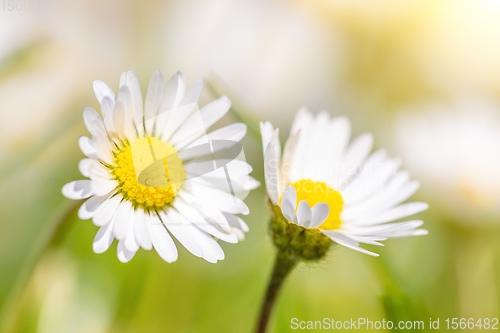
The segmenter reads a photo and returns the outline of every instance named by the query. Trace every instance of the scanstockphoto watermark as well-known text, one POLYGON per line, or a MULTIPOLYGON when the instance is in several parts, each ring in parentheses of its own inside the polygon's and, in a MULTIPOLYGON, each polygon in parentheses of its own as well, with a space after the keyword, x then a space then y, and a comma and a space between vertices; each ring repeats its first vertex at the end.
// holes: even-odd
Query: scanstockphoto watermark
POLYGON ((0 7, 4 12, 51 12, 55 10, 54 8, 55 4, 55 0, 2 0, 0 7))
POLYGON ((444 329, 449 330, 465 330, 467 331, 475 329, 484 330, 499 330, 499 318, 448 318, 444 319, 436 318, 431 318, 427 321, 420 320, 408 321, 392 321, 384 319, 380 320, 371 320, 367 318, 360 318, 345 320, 337 320, 330 318, 324 318, 323 320, 309 321, 301 320, 297 318, 292 318, 290 327, 294 330, 311 330, 315 331, 322 330, 336 330, 340 331, 353 330, 366 330, 370 331, 383 330, 396 330, 412 332, 416 330, 423 330, 428 331, 444 329))
POLYGON ((291 318, 291 328, 295 330, 338 330, 342 331, 347 330, 375 330, 406 329, 411 330, 424 329, 425 325, 424 321, 403 321, 395 323, 395 322, 383 319, 374 321, 367 318, 359 318, 346 320, 342 321, 331 318, 324 318, 323 320, 311 321, 304 321, 297 318, 291 318))

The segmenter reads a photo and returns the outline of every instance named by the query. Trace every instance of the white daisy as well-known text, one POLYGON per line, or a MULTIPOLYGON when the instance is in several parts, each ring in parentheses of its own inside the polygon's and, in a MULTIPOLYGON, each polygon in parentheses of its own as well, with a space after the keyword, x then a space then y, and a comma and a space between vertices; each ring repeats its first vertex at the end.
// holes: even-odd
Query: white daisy
POLYGON ((489 99, 473 97, 463 97, 448 104, 438 104, 424 105, 401 113, 397 119, 394 140, 401 155, 414 169, 410 170, 426 185, 422 187, 426 196, 438 204, 453 221, 467 225, 484 226, 498 222, 500 210, 500 105, 489 99))
POLYGON ((79 146, 87 158, 80 160, 79 167, 82 175, 91 179, 74 181, 65 185, 62 190, 63 194, 70 199, 87 199, 77 213, 81 219, 92 219, 95 225, 100 227, 92 247, 97 254, 107 250, 115 238, 119 241, 117 248, 119 261, 126 262, 131 260, 140 247, 147 250, 154 248, 165 261, 174 262, 179 255, 170 233, 190 252, 212 263, 225 258, 217 239, 236 244, 248 229, 244 221, 234 214, 248 214, 249 210, 241 198, 250 190, 258 186, 258 182, 248 175, 253 169, 244 161, 235 157, 244 155, 238 142, 246 135, 246 124, 235 123, 206 134, 205 130, 224 116, 230 108, 231 102, 225 95, 198 110, 197 104, 203 89, 203 81, 197 81, 185 93, 185 81, 182 73, 176 73, 165 83, 163 73, 158 70, 152 75, 144 103, 138 79, 132 71, 121 73, 118 97, 103 81, 94 81, 94 90, 101 107, 102 117, 91 108, 84 108, 84 122, 92 136, 79 138, 79 146))
POLYGON ((317 230, 335 242, 352 249, 375 256, 378 255, 360 247, 360 243, 382 245, 380 241, 390 238, 428 234, 425 229, 416 229, 424 223, 419 220, 415 220, 395 223, 389 223, 420 212, 428 208, 428 204, 421 202, 401 203, 409 198, 419 187, 418 181, 410 181, 409 173, 399 170, 400 160, 388 158, 385 150, 379 150, 370 155, 373 140, 371 134, 362 134, 349 144, 350 132, 350 121, 344 117, 330 118, 326 111, 314 116, 308 111, 302 108, 297 114, 292 125, 291 134, 285 145, 282 157, 279 136, 279 129, 274 129, 270 122, 261 123, 267 193, 272 205, 290 222, 310 230, 317 230))

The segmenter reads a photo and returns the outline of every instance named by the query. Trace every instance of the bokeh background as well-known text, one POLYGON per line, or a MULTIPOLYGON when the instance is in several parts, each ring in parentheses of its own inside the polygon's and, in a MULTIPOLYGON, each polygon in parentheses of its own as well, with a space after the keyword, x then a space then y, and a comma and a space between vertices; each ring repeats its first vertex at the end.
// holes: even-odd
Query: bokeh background
MULTIPOLYGON (((244 119, 253 129, 259 120, 269 120, 281 127, 282 140, 286 137, 294 112, 302 106, 350 116, 354 133, 374 132, 376 148, 387 147, 390 155, 401 156, 403 164, 422 185, 413 199, 429 202, 431 209, 419 215, 425 220, 429 236, 386 241, 377 259, 343 248, 335 248, 325 262, 300 267, 289 279, 279 300, 271 326, 272 332, 290 332, 290 319, 308 320, 366 318, 373 320, 424 320, 441 318, 441 322, 448 317, 465 318, 499 317, 500 301, 500 0, 295 0, 71 1, 53 0, 49 10, 10 10, 6 0, 0 9, 0 332, 252 332, 274 255, 267 229, 268 217, 263 186, 246 198, 252 213, 246 218, 251 230, 241 244, 223 244, 227 259, 214 265, 193 256, 181 247, 177 263, 165 264, 154 251, 140 251, 128 265, 118 262, 114 246, 102 255, 93 254, 91 244, 97 229, 90 221, 80 221, 75 213, 75 204, 61 195, 61 186, 80 177, 76 164, 81 157, 76 138, 86 134, 82 119, 83 106, 99 107, 92 90, 92 80, 101 79, 117 90, 120 71, 134 69, 145 91, 151 72, 160 68, 168 75, 182 69, 189 84, 203 77, 212 89, 204 92, 203 103, 224 93, 235 105, 227 120, 244 119)), ((253 176, 263 181, 261 149, 259 134, 251 130, 244 141, 246 158, 254 167, 253 176)))

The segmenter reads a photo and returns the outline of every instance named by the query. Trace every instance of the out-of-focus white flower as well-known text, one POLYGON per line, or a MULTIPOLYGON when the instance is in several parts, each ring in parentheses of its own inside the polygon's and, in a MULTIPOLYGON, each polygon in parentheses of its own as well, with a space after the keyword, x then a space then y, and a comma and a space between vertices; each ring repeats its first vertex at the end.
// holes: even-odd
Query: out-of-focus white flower
POLYGON ((120 71, 123 66, 123 55, 132 53, 123 49, 128 41, 120 36, 132 26, 124 15, 116 15, 118 6, 121 13, 126 13, 131 4, 114 0, 105 3, 94 0, 84 2, 69 2, 65 1, 54 3, 51 12, 44 12, 39 10, 0 11, 0 142, 0 160, 7 160, 10 154, 18 154, 38 143, 47 133, 47 127, 54 131, 65 122, 74 106, 75 102, 87 96, 85 87, 91 82, 97 72, 102 73, 106 76, 120 71))
POLYGON ((396 127, 396 140, 399 151, 409 167, 422 181, 427 195, 442 203, 451 215, 456 219, 476 224, 482 223, 477 214, 495 214, 500 212, 500 105, 485 100, 468 99, 459 101, 450 106, 440 105, 427 106, 421 111, 413 110, 401 114, 396 127))
POLYGON ((433 1, 434 7, 419 35, 419 41, 414 50, 413 55, 419 59, 420 64, 415 65, 426 75, 430 82, 441 90, 456 92, 468 91, 495 92, 500 82, 500 44, 495 42, 500 28, 500 2, 495 0, 459 0, 455 1, 433 1))
MULTIPOLYGON (((360 247, 361 243, 382 246, 379 242, 390 238, 423 235, 428 234, 425 229, 416 229, 424 223, 419 220, 391 223, 428 209, 428 204, 420 202, 401 203, 408 199, 418 188, 418 182, 410 180, 409 174, 404 171, 398 171, 400 163, 398 159, 388 158, 385 150, 381 149, 371 154, 373 140, 371 134, 362 134, 349 144, 351 128, 349 120, 344 117, 331 118, 325 111, 315 116, 303 108, 296 116, 281 158, 281 148, 278 135, 280 129, 274 129, 271 123, 261 123, 266 185, 268 196, 274 207, 279 209, 286 220, 315 233, 318 242, 326 236, 335 242, 349 248, 372 255, 379 255, 360 247)), ((292 239, 291 244, 300 240, 292 239)))
POLYGON ((260 0, 217 0, 206 2, 185 0, 167 8, 164 30, 167 34, 163 45, 168 55, 167 61, 189 69, 188 76, 213 78, 215 83, 229 88, 232 97, 238 100, 247 108, 272 121, 278 125, 288 121, 294 110, 304 103, 319 107, 331 102, 331 93, 334 89, 338 64, 334 61, 339 55, 338 39, 323 27, 319 21, 292 3, 260 0))
POLYGON ((140 247, 147 250, 154 248, 165 261, 174 262, 179 254, 170 233, 193 254, 210 262, 216 262, 224 258, 224 253, 215 238, 232 243, 242 239, 248 227, 236 214, 249 214, 248 206, 235 194, 246 192, 258 186, 258 182, 248 175, 252 169, 246 162, 235 158, 242 154, 241 149, 228 156, 223 153, 241 147, 238 143, 246 133, 246 124, 234 123, 209 133, 204 132, 225 115, 232 104, 225 95, 198 110, 197 104, 203 89, 203 81, 197 81, 185 93, 185 81, 182 73, 175 74, 165 83, 162 71, 156 71, 152 76, 144 102, 138 79, 133 72, 122 72, 118 97, 103 81, 94 81, 94 91, 101 105, 102 117, 91 108, 84 109, 84 122, 92 137, 80 137, 79 142, 81 150, 88 157, 80 161, 79 167, 82 175, 91 179, 74 181, 65 185, 62 190, 63 194, 70 199, 87 199, 79 210, 79 218, 92 220, 99 228, 93 244, 94 251, 99 254, 107 250, 116 237, 118 241, 118 259, 123 262, 131 260, 140 247))

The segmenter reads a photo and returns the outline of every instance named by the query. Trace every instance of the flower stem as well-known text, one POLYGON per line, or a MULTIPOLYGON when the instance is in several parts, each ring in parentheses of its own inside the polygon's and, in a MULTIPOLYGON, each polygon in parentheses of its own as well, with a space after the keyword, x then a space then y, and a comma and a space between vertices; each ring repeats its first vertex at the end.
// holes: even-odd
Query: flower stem
POLYGON ((256 331, 258 333, 265 333, 276 299, 286 278, 294 268, 300 262, 300 257, 290 253, 280 250, 278 250, 272 274, 270 279, 265 297, 263 301, 256 331))

